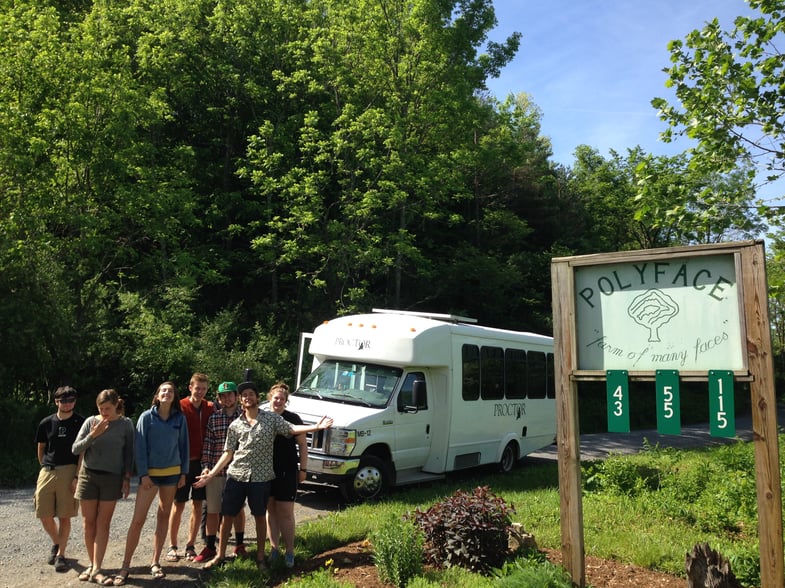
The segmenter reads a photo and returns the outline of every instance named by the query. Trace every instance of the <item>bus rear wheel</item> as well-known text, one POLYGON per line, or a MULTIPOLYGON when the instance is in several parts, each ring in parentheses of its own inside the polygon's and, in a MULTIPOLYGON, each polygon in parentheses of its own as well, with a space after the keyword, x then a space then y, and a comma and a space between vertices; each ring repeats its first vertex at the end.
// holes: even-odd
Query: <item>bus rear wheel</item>
POLYGON ((365 456, 361 460, 358 468, 354 475, 341 486, 343 497, 349 502, 361 502, 376 499, 388 488, 390 481, 389 469, 383 460, 375 456, 365 456))
POLYGON ((518 450, 517 445, 513 442, 509 442, 505 447, 498 465, 500 472, 507 473, 511 471, 518 459, 518 450))

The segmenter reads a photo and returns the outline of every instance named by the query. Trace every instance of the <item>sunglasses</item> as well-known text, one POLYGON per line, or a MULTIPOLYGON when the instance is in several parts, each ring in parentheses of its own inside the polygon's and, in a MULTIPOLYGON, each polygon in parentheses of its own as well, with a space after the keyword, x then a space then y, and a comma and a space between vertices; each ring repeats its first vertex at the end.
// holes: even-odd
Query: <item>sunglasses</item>
POLYGON ((66 397, 62 397, 57 400, 62 403, 70 403, 75 402, 76 398, 77 397, 72 396, 68 396, 66 397))

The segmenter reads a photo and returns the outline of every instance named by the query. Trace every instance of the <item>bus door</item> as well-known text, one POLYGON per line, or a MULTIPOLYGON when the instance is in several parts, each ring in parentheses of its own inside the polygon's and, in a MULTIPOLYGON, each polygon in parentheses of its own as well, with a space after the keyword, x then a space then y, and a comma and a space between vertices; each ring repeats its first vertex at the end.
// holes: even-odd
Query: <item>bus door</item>
POLYGON ((429 456, 432 436, 432 410, 427 386, 419 386, 422 391, 415 406, 413 390, 415 381, 425 382, 425 376, 423 372, 409 372, 405 377, 396 400, 396 408, 397 412, 395 429, 396 439, 396 445, 394 457, 396 469, 401 470, 413 468, 422 468, 429 456))

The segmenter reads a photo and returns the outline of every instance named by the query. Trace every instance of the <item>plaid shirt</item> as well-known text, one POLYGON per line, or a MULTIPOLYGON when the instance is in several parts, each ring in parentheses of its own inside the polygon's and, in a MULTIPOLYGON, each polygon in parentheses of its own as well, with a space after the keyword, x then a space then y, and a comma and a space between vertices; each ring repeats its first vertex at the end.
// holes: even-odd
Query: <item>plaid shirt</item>
MULTIPOLYGON (((224 409, 220 409, 212 414, 207 421, 206 431, 201 458, 201 465, 203 469, 211 470, 216 465, 224 451, 224 445, 228 428, 232 421, 241 415, 243 411, 238 403, 235 408, 233 415, 227 415, 224 411, 224 409)), ((226 476, 226 467, 219 475, 226 476)))

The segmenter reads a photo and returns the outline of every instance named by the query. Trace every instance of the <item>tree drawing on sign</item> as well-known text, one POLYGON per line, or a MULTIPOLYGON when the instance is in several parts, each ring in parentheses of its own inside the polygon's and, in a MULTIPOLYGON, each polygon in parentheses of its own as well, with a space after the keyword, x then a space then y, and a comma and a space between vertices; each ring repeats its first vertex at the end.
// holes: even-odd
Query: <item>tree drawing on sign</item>
POLYGON ((649 330, 648 342, 660 342, 659 329, 679 313, 679 305, 669 296, 658 289, 650 289, 633 299, 628 309, 629 316, 638 324, 649 330))

